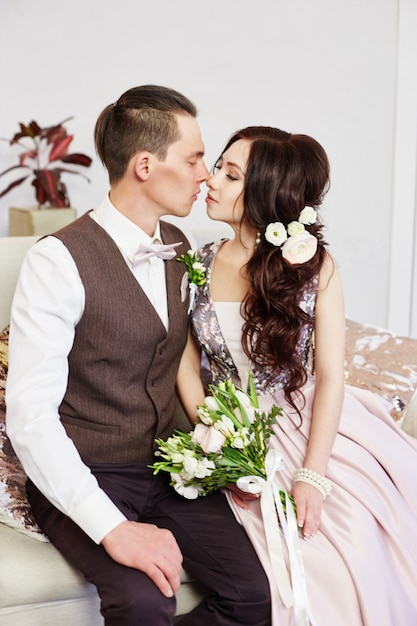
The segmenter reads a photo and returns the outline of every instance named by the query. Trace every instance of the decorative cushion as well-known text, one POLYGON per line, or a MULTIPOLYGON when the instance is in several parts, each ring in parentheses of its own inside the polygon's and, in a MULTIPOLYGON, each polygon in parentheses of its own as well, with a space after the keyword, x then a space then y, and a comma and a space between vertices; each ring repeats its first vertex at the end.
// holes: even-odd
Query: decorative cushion
POLYGON ((5 387, 8 365, 8 326, 0 334, 0 522, 12 527, 37 539, 47 541, 46 537, 41 531, 35 521, 27 498, 25 489, 26 475, 13 449, 10 441, 6 434, 5 417, 6 412, 5 401, 5 387))
POLYGON ((346 344, 345 383, 375 392, 394 405, 391 414, 396 421, 402 418, 404 411, 417 389, 417 339, 396 335, 386 330, 358 323, 348 319, 346 329, 346 344))

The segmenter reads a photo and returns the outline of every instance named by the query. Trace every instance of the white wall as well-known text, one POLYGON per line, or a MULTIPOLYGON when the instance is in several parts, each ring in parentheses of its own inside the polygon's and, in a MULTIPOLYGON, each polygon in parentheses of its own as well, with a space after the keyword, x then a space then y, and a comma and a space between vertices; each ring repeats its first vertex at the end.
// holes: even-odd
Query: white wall
POLYGON ((417 0, 401 0, 399 7, 396 100, 395 138, 394 145, 392 215, 391 230, 392 228, 391 242, 388 323, 390 327, 400 329, 403 333, 407 330, 417 338, 417 291, 416 287, 417 267, 417 84, 417 0))
MULTIPOLYGON (((397 318, 395 313, 403 304, 391 295, 393 266, 391 254, 393 211, 395 207, 394 162, 397 156, 397 83, 400 6, 415 7, 415 0, 213 0, 204 3, 197 0, 118 0, 2 0, 0 7, 0 93, 0 136, 11 137, 17 130, 17 122, 35 119, 42 125, 52 124, 72 115, 76 118, 68 125, 75 134, 73 149, 95 156, 91 132, 100 110, 132 86, 148 83, 164 84, 182 91, 196 102, 207 151, 207 164, 211 166, 229 135, 238 128, 250 124, 266 124, 313 135, 327 150, 332 164, 332 186, 326 201, 324 215, 328 226, 327 239, 339 264, 345 286, 347 314, 354 319, 406 333, 411 329, 412 276, 406 277, 407 315, 397 318)), ((107 189, 107 178, 96 157, 90 171, 91 185, 76 177, 66 177, 72 203, 83 213, 97 203, 107 189)), ((10 203, 30 204, 32 189, 19 187, 0 201, 0 235, 7 235, 7 208, 10 203)), ((206 226, 209 240, 210 226, 201 197, 184 224, 206 226)), ((13 162, 6 144, 0 143, 0 171, 13 162)), ((413 261, 414 234, 406 243, 413 261)), ((407 113, 417 121, 417 114, 407 113)))

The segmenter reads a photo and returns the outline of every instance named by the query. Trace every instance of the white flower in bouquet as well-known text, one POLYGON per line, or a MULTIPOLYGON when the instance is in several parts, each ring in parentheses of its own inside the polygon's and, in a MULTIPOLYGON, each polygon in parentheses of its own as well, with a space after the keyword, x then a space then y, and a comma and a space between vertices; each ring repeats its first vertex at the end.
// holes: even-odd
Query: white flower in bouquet
POLYGON ((200 479, 210 475, 215 466, 213 462, 206 458, 199 460, 192 456, 184 456, 183 461, 183 469, 182 476, 185 481, 192 480, 196 478, 200 479))
POLYGON ((226 437, 232 437, 235 435, 236 431, 234 424, 230 418, 223 414, 216 422, 215 420, 213 427, 218 430, 226 437))
POLYGON ((183 496, 187 499, 196 499, 200 495, 200 491, 198 487, 190 486, 185 486, 185 481, 179 474, 175 474, 172 478, 172 485, 179 495, 183 496))
POLYGON ((192 442, 200 446, 205 453, 219 453, 221 450, 226 440, 225 434, 213 426, 209 426, 203 423, 197 423, 192 434, 192 442))
MULTIPOLYGON (((203 403, 197 407, 197 423, 193 431, 186 433, 178 430, 166 441, 156 439, 159 449, 156 454, 160 459, 151 466, 156 474, 161 471, 169 472, 171 476, 171 483, 184 497, 193 498, 207 494, 237 482, 240 477, 255 476, 266 479, 265 459, 268 451, 267 443, 277 418, 283 411, 273 404, 268 414, 260 411, 252 376, 248 378, 250 390, 248 394, 236 388, 231 381, 222 382, 218 386, 210 385, 209 389, 212 395, 206 397, 203 403), (198 462, 204 467, 204 475, 197 475, 198 462), (188 487, 195 488, 188 491, 188 487)), ((286 506, 288 495, 281 491, 282 506, 286 506)))
POLYGON ((209 425, 213 425, 212 412, 218 408, 214 398, 208 395, 205 399, 204 404, 197 407, 197 415, 200 420, 205 424, 209 425))
MULTIPOLYGON (((247 395, 240 390, 238 388, 236 391, 236 397, 244 408, 246 413, 247 418, 252 425, 255 421, 256 413, 255 407, 252 406, 250 399, 247 395)), ((238 418, 243 425, 243 417, 240 408, 236 407, 233 411, 234 415, 238 418)))
POLYGON ((185 456, 183 458, 183 469, 181 474, 185 481, 193 480, 196 476, 196 472, 198 461, 195 457, 185 456))
POLYGON ((239 429, 231 439, 231 444, 233 448, 239 449, 243 449, 247 446, 253 441, 253 437, 254 433, 250 433, 249 429, 246 427, 241 428, 243 429, 239 429))
POLYGON ((216 411, 218 410, 218 406, 216 400, 213 396, 207 396, 204 401, 204 405, 201 405, 201 408, 206 408, 206 410, 211 411, 216 411))

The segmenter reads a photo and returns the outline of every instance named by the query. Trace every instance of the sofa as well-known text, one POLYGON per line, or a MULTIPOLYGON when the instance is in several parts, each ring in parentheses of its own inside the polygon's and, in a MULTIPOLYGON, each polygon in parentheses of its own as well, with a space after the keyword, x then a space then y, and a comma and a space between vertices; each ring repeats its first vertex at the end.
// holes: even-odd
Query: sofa
MULTIPOLYGON (((4 420, 5 415, 4 392, 7 369, 7 329, 12 298, 21 262, 26 251, 35 241, 36 237, 0 237, 0 534, 0 626, 98 626, 104 624, 99 609, 99 601, 95 588, 76 571, 47 540, 36 525, 26 498, 24 486, 26 477, 6 435, 4 420)), ((417 339, 396 336, 385 330, 347 320, 347 343, 345 377, 346 383, 369 389, 386 398, 392 405, 392 417, 411 434, 417 437, 417 339)), ((203 596, 204 591, 183 571, 182 585, 177 595, 177 615, 188 612, 203 596)), ((211 235, 199 233, 195 239, 199 241, 211 235)), ((179 420, 184 418, 179 411, 179 420)))

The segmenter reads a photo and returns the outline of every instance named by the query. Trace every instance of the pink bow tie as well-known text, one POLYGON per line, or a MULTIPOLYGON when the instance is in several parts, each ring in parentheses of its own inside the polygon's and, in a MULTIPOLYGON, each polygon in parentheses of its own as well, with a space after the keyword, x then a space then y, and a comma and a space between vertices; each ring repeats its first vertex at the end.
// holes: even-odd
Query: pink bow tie
POLYGON ((169 244, 165 245, 160 243, 155 243, 149 244, 141 243, 133 258, 133 268, 140 262, 149 258, 149 257, 156 256, 164 260, 170 260, 174 258, 176 254, 175 246, 181 245, 182 242, 176 242, 178 243, 169 244))

